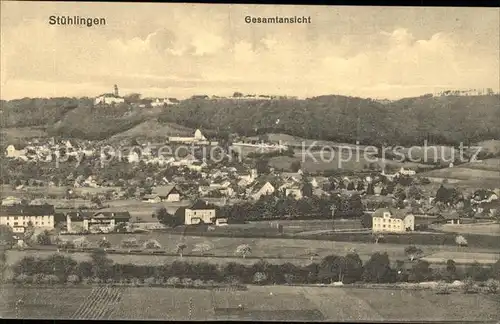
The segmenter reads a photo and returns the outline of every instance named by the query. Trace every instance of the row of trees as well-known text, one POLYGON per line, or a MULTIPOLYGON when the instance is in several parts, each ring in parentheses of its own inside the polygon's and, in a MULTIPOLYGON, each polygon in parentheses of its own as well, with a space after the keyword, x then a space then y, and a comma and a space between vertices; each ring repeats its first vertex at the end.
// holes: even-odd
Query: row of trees
POLYGON ((245 202, 232 205, 227 205, 222 207, 219 214, 233 221, 246 221, 289 218, 332 218, 332 206, 335 206, 334 217, 339 218, 352 218, 362 216, 364 208, 360 195, 346 196, 325 196, 319 197, 315 196, 307 197, 297 200, 292 197, 285 197, 277 195, 262 196, 257 202, 245 202))
POLYGON ((433 269, 428 262, 420 260, 412 263, 412 268, 404 271, 404 261, 399 261, 392 267, 387 253, 374 253, 364 264, 357 253, 350 253, 344 256, 331 255, 324 258, 319 262, 313 262, 306 266, 299 266, 289 263, 278 265, 261 260, 251 265, 246 265, 232 262, 222 265, 206 263, 191 263, 179 261, 157 266, 113 263, 102 250, 92 253, 90 261, 77 262, 70 257, 58 254, 53 255, 46 259, 38 259, 32 256, 25 257, 13 266, 13 270, 16 277, 21 275, 33 277, 38 274, 52 275, 57 277, 59 282, 65 282, 70 278, 98 278, 103 281, 120 281, 134 278, 143 281, 149 278, 154 278, 166 280, 171 277, 197 279, 206 281, 227 282, 271 284, 300 283, 328 283, 337 282, 350 283, 359 282, 376 283, 419 282, 435 280, 444 280, 449 282, 469 278, 476 281, 485 281, 489 279, 500 280, 500 261, 490 267, 483 267, 476 263, 463 270, 459 269, 453 260, 449 260, 445 268, 441 269, 433 269))

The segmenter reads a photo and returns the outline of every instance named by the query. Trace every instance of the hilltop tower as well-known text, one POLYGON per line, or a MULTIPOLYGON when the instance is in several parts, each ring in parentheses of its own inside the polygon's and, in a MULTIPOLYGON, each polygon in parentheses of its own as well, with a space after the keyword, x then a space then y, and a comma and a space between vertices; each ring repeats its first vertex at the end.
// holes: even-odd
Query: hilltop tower
POLYGON ((115 83, 114 88, 114 96, 119 97, 119 92, 118 87, 115 83))

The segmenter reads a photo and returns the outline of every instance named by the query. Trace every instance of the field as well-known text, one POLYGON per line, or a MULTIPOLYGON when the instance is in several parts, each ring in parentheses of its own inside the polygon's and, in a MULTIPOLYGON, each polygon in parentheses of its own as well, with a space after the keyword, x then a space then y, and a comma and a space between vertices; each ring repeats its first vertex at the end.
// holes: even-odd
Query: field
POLYGON ((3 140, 3 143, 13 144, 14 145, 23 143, 26 141, 36 138, 43 138, 48 137, 47 132, 41 127, 10 127, 8 128, 3 128, 0 130, 0 134, 3 140))
POLYGON ((151 120, 147 120, 123 132, 111 136, 110 141, 125 139, 135 138, 139 137, 150 138, 162 138, 166 140, 168 136, 192 136, 195 130, 193 129, 172 123, 161 123, 156 120, 152 119, 151 120))
MULTIPOLYGON (((118 263, 125 263, 150 264, 157 265, 182 259, 175 254, 176 244, 182 241, 187 245, 182 260, 193 262, 198 262, 202 261, 220 264, 230 262, 239 262, 251 264, 264 257, 268 262, 279 264, 289 262, 300 265, 309 265, 311 255, 315 255, 315 261, 332 254, 343 255, 353 251, 359 254, 363 261, 367 261, 374 252, 387 252, 391 261, 407 259, 404 250, 406 246, 402 244, 349 242, 342 242, 319 240, 264 238, 205 237, 195 236, 187 236, 157 232, 148 233, 131 235, 121 234, 106 234, 106 239, 111 242, 113 249, 119 249, 121 241, 129 237, 134 237, 140 242, 150 239, 157 240, 169 255, 143 255, 109 254, 110 258, 118 263), (241 244, 248 244, 253 252, 245 259, 235 255, 236 248, 241 244), (206 243, 212 248, 203 255, 193 250, 198 243, 206 243)), ((429 256, 438 252, 480 253, 481 252, 490 253, 498 250, 476 248, 472 247, 460 247, 445 245, 418 245, 423 251, 424 256, 429 256)), ((9 264, 13 264, 26 255, 48 256, 56 250, 48 250, 42 251, 28 250, 24 251, 12 250, 7 253, 9 264)), ((97 241, 101 239, 104 235, 86 235, 92 246, 97 246, 97 241)), ((76 260, 89 260, 89 255, 84 253, 71 253, 76 260)), ((71 240, 80 237, 75 235, 65 235, 64 237, 71 240)))
POLYGON ((425 177, 448 178, 460 180, 481 180, 483 179, 496 180, 498 185, 498 181, 500 181, 500 172, 493 170, 487 170, 466 168, 461 166, 455 167, 436 170, 420 174, 425 177))
POLYGON ((476 262, 483 264, 492 264, 500 260, 500 253, 468 253, 445 251, 447 252, 439 252, 429 255, 423 259, 429 262, 436 264, 444 264, 447 260, 452 259, 458 264, 470 264, 476 262))
POLYGON ((464 294, 457 292, 447 295, 440 295, 428 290, 413 291, 407 290, 313 287, 263 286, 250 286, 247 291, 218 291, 190 289, 132 287, 56 288, 35 288, 6 286, 2 288, 4 292, 5 303, 0 304, 2 317, 34 319, 40 318, 63 319, 166 320, 223 320, 336 321, 386 321, 458 320, 463 321, 478 320, 483 321, 500 319, 500 297, 480 294, 464 294))
POLYGON ((474 234, 487 235, 500 236, 500 224, 490 223, 484 224, 483 222, 478 224, 458 224, 460 225, 445 224, 438 227, 440 231, 451 232, 463 234, 474 234))
POLYGON ((294 157, 282 156, 271 158, 269 164, 270 166, 280 170, 290 171, 290 166, 292 162, 297 161, 301 163, 302 170, 314 173, 320 173, 328 170, 339 169, 353 171, 368 171, 371 163, 377 164, 380 169, 384 164, 393 168, 398 168, 402 167, 415 169, 416 168, 432 168, 432 166, 413 162, 400 162, 387 159, 384 163, 380 158, 371 157, 367 159, 361 148, 358 154, 354 148, 350 155, 347 149, 344 149, 340 152, 327 149, 323 152, 317 151, 312 151, 308 153, 297 149, 294 157))
POLYGON ((482 160, 479 162, 475 162, 467 163, 459 166, 462 167, 472 169, 491 171, 495 171, 500 172, 500 158, 491 158, 489 159, 482 160))

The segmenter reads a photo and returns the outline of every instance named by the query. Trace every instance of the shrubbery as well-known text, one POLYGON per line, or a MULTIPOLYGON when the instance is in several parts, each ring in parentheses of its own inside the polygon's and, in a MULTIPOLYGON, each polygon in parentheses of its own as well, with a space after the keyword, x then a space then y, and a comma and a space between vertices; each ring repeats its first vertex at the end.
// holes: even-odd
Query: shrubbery
POLYGON ((500 287, 496 277, 500 261, 491 267, 483 267, 476 263, 466 267, 464 271, 457 271, 455 263, 449 259, 445 268, 436 270, 431 267, 429 263, 421 260, 413 264, 413 268, 404 267, 405 261, 398 261, 396 266, 392 266, 387 253, 373 253, 370 259, 363 264, 358 255, 352 252, 344 256, 328 256, 316 263, 312 263, 306 266, 300 266, 289 263, 271 264, 263 260, 250 265, 231 262, 223 265, 217 265, 204 262, 196 263, 177 261, 159 266, 113 263, 102 250, 101 252, 92 253, 92 261, 83 261, 78 263, 71 258, 55 254, 46 259, 40 259, 29 256, 22 259, 12 267, 14 274, 14 282, 21 284, 50 284, 63 283, 74 284, 78 283, 89 284, 124 284, 152 286, 162 284, 177 287, 200 287, 213 286, 217 283, 224 285, 269 284, 310 284, 340 282, 345 284, 358 282, 377 283, 440 281, 439 290, 445 293, 447 283, 457 280, 464 280, 463 289, 467 294, 478 290, 474 282, 482 283, 484 290, 494 294, 500 287))

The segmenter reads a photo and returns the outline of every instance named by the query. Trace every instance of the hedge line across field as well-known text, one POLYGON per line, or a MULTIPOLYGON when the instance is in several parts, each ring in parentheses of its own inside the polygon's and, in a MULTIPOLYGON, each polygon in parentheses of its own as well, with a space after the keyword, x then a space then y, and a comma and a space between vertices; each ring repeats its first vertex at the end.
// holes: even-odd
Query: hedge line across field
POLYGON ((188 287, 203 286, 207 283, 222 283, 231 285, 258 284, 329 284, 333 282, 354 283, 360 282, 369 283, 387 283, 408 282, 413 283, 435 281, 452 282, 456 280, 483 282, 500 279, 500 260, 491 266, 485 267, 477 263, 463 268, 457 267, 452 259, 447 261, 446 268, 433 269, 428 262, 421 260, 411 262, 398 260, 392 268, 387 253, 374 253, 364 265, 358 255, 353 253, 342 256, 331 255, 324 258, 319 262, 313 262, 306 266, 298 266, 291 263, 273 264, 261 260, 251 265, 246 265, 234 262, 218 265, 205 262, 195 263, 179 261, 158 266, 113 263, 102 250, 92 253, 91 261, 77 262, 70 257, 56 253, 44 259, 27 256, 12 266, 15 281, 22 284, 91 283, 101 283, 151 285, 179 285, 188 287))

